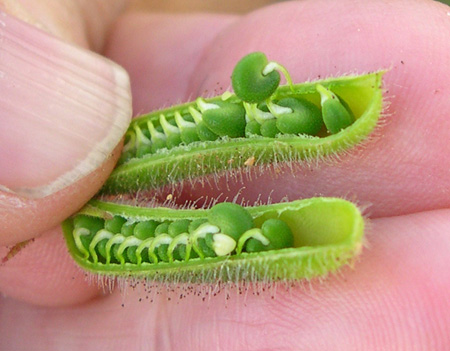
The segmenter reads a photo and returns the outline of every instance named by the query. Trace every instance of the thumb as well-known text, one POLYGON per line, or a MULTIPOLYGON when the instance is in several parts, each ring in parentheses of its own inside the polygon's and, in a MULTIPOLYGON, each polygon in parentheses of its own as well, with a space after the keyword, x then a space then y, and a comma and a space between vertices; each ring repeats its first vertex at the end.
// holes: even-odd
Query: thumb
POLYGON ((0 85, 2 93, 0 99, 1 126, 0 131, 0 190, 0 224, 4 228, 0 234, 0 244, 9 244, 30 238, 56 224, 78 208, 97 191, 115 161, 111 154, 121 139, 129 123, 131 115, 131 101, 128 75, 121 67, 96 54, 56 38, 46 32, 54 33, 61 38, 86 47, 101 47, 101 40, 91 40, 92 35, 105 33, 108 25, 114 17, 112 10, 106 11, 105 15, 93 17, 92 7, 101 9, 105 1, 77 2, 73 1, 61 2, 52 1, 28 2, 27 7, 20 7, 14 2, 0 2, 0 85), (17 18, 12 14, 19 16, 33 26, 17 18), (103 168, 91 174, 103 164, 103 168), (24 198, 34 198, 39 200, 29 200, 24 198), (95 17, 97 22, 92 24, 95 17))

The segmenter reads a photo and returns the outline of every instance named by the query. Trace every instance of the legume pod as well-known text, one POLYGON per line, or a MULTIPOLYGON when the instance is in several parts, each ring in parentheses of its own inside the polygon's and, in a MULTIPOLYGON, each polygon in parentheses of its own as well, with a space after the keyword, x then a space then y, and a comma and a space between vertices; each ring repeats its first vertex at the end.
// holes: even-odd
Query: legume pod
POLYGON ((237 65, 233 74, 233 85, 241 97, 228 92, 223 95, 207 99, 199 98, 195 101, 175 106, 140 116, 132 121, 126 136, 124 151, 121 160, 102 189, 103 193, 115 194, 154 188, 167 184, 235 169, 272 163, 311 160, 337 154, 354 146, 367 138, 376 126, 382 110, 382 71, 355 76, 346 76, 293 85, 286 69, 275 63, 267 63, 263 53, 253 53, 243 58, 237 65), (278 87, 279 79, 271 77, 280 66, 289 84, 278 87), (263 88, 266 79, 270 80, 268 89, 263 88), (243 74, 249 70, 254 70, 253 75, 243 74))
POLYGON ((63 223, 64 234, 71 254, 77 263, 87 271, 106 276, 141 277, 157 281, 172 281, 193 283, 255 281, 288 281, 324 275, 351 261, 362 249, 364 222, 361 213, 353 203, 337 198, 319 198, 252 207, 244 207, 229 203, 221 203, 209 209, 198 209, 142 208, 93 200, 79 213, 63 223))

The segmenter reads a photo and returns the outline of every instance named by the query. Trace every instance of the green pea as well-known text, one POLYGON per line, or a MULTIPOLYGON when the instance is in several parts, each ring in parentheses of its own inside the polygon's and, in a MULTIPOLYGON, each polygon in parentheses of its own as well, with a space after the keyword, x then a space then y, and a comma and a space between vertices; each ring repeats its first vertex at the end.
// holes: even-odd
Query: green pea
POLYGON ((201 225, 207 222, 208 220, 205 218, 201 218, 191 221, 191 222, 188 228, 188 232, 191 233, 192 233, 201 225))
POLYGON ((121 234, 127 237, 130 236, 132 236, 134 233, 134 229, 136 225, 136 223, 126 223, 122 226, 121 230, 121 234))
POLYGON ((74 219, 74 228, 82 228, 90 232, 89 234, 80 236, 80 240, 84 248, 87 250, 89 247, 90 242, 95 234, 101 229, 103 229, 104 224, 104 220, 100 218, 83 215, 77 215, 74 219))
POLYGON ((265 112, 270 112, 269 110, 266 102, 262 102, 258 104, 257 103, 257 108, 262 111, 265 112))
POLYGON ((166 140, 158 139, 154 139, 156 140, 152 140, 151 149, 152 153, 156 153, 158 150, 163 149, 167 147, 166 140))
MULTIPOLYGON (((189 253, 189 257, 187 257, 188 254, 187 249, 187 245, 184 243, 180 244, 180 243, 179 239, 176 246, 173 250, 172 255, 175 260, 181 261, 193 258, 197 258, 198 256, 196 252, 190 248, 189 253)), ((178 239, 185 235, 189 238, 189 234, 186 233, 192 233, 189 229, 190 226, 191 228, 192 222, 188 220, 189 224, 187 230, 183 230, 187 228, 183 224, 182 232, 181 229, 176 230, 180 232, 179 236, 175 237, 174 240, 169 247, 169 251, 170 250, 170 246, 178 239)), ((201 224, 198 220, 197 223, 193 226, 196 227, 192 229, 192 231, 196 229, 197 227, 207 221, 204 219, 201 224)))
POLYGON ((208 234, 203 238, 199 238, 198 241, 198 245, 200 249, 205 257, 214 257, 217 255, 216 254, 212 247, 213 241, 212 237, 214 236, 212 234, 208 234))
POLYGON ((204 122, 202 120, 197 126, 197 132, 200 140, 203 141, 213 141, 218 139, 219 137, 220 136, 210 130, 204 122))
POLYGON ((198 137, 197 127, 192 116, 188 115, 188 114, 183 116, 177 111, 173 114, 177 125, 180 130, 180 135, 181 141, 185 143, 185 144, 189 144, 200 140, 199 135, 198 137))
POLYGON ((175 237, 180 234, 189 232, 188 231, 189 226, 191 222, 191 221, 187 219, 183 219, 185 220, 180 220, 172 222, 169 226, 168 229, 168 233, 171 237, 175 237))
POLYGON ((185 128, 182 130, 181 131, 180 135, 181 139, 185 144, 189 144, 200 140, 197 130, 197 129, 196 125, 195 127, 185 128))
POLYGON ((159 150, 167 147, 166 142, 167 137, 166 136, 163 129, 160 125, 156 127, 154 127, 154 125, 152 121, 148 121, 147 125, 148 125, 149 132, 151 137, 151 149, 152 153, 156 153, 159 150))
POLYGON ((354 115, 348 107, 348 105, 342 101, 332 92, 321 85, 317 84, 316 88, 321 96, 321 100, 323 120, 327 129, 331 134, 335 134, 346 128, 354 123, 355 119, 354 115))
POLYGON ((137 146, 136 151, 136 157, 138 157, 139 158, 151 153, 152 153, 152 144, 141 144, 137 146))
MULTIPOLYGON (((134 135, 130 132, 128 133, 130 137, 130 145, 134 139, 136 150, 135 148, 136 156, 139 158, 144 156, 147 154, 151 153, 151 138, 150 131, 142 126, 144 125, 135 124, 134 127, 134 135)), ((125 144, 124 148, 128 149, 129 144, 125 144)))
POLYGON ((169 244, 162 244, 157 247, 156 252, 158 259, 164 262, 169 262, 168 249, 169 244))
POLYGON ((245 134, 245 110, 242 105, 218 101, 214 103, 220 107, 218 108, 208 109, 203 112, 203 121, 211 131, 220 136, 227 136, 232 138, 243 137, 245 134))
POLYGON ((317 135, 323 126, 322 114, 319 108, 315 105, 307 100, 298 98, 285 98, 280 100, 277 104, 281 106, 291 108, 294 112, 282 114, 277 118, 276 123, 277 128, 284 134, 300 134, 317 135))
POLYGON ((155 230, 156 228, 160 223, 154 220, 146 220, 148 221, 143 221, 138 223, 134 228, 134 236, 139 239, 142 240, 155 236, 155 230))
POLYGON ((245 136, 248 137, 252 136, 253 135, 261 135, 261 126, 257 121, 253 120, 254 121, 250 121, 246 124, 245 131, 245 136))
POLYGON ((155 230, 155 237, 163 234, 167 234, 168 232, 169 226, 170 224, 171 223, 166 221, 158 225, 155 230))
MULTIPOLYGON (((187 254, 187 250, 186 245, 178 245, 173 254, 174 258, 181 261, 186 260, 187 254)), ((191 248, 189 255, 189 259, 199 258, 197 257, 199 257, 197 253, 193 250, 191 248)))
POLYGON ((106 239, 104 239, 97 243, 96 248, 96 250, 100 256, 104 259, 106 258, 107 254, 106 249, 106 245, 108 240, 106 239))
POLYGON ((131 246, 133 247, 128 247, 126 250, 126 255, 129 261, 134 264, 137 264, 137 260, 136 251, 137 247, 135 246, 131 246))
MULTIPOLYGON (((120 245, 118 244, 116 244, 112 246, 112 254, 110 260, 110 262, 116 263, 120 262, 120 258, 118 254, 118 250, 120 245)), ((126 252, 123 252, 122 255, 123 257, 127 262, 128 258, 126 255, 126 252)))
POLYGON ((126 223, 127 220, 124 218, 120 216, 115 216, 111 219, 109 219, 105 221, 105 223, 104 228, 108 231, 115 234, 118 233, 122 232, 121 231, 122 226, 126 223))
POLYGON ((280 131, 277 126, 277 122, 275 119, 265 120, 264 122, 261 126, 260 132, 261 130, 261 135, 265 137, 273 138, 277 137, 275 136, 280 133, 280 131))
POLYGON ((220 232, 231 237, 237 241, 241 234, 253 227, 253 220, 250 214, 243 207, 233 203, 219 203, 211 208, 208 213, 208 222, 220 228, 220 232))
POLYGON ((178 146, 181 142, 180 130, 176 124, 175 120, 171 119, 167 120, 165 115, 161 113, 160 118, 160 124, 166 136, 166 145, 168 149, 178 146))
POLYGON ((166 147, 169 149, 176 147, 180 145, 182 141, 181 138, 181 134, 179 133, 167 135, 166 143, 166 147))
MULTIPOLYGON (((126 255, 128 259, 131 263, 137 264, 138 260, 137 261, 136 251, 137 247, 135 246, 130 246, 132 247, 128 247, 126 251, 126 255)), ((143 262, 147 262, 151 261, 149 259, 148 252, 145 250, 144 249, 141 253, 141 258, 143 262)))
POLYGON ((242 58, 236 65, 233 71, 231 79, 233 88, 237 96, 244 101, 251 103, 256 103, 261 102, 269 98, 276 90, 280 82, 280 75, 277 71, 273 71, 266 75, 263 74, 263 70, 267 65, 269 63, 265 54, 261 52, 254 52, 242 58))
POLYGON ((247 241, 245 247, 245 251, 250 252, 256 252, 272 250, 276 250, 284 248, 293 247, 294 243, 293 234, 290 228, 284 221, 277 219, 269 219, 264 222, 261 228, 262 234, 264 237, 268 239, 269 243, 265 245, 259 240, 252 238, 247 241))
POLYGON ((103 229, 105 221, 102 219, 97 217, 93 217, 86 215, 78 215, 73 219, 74 227, 75 228, 85 228, 87 229, 92 233, 90 234, 94 234, 101 229, 103 229))

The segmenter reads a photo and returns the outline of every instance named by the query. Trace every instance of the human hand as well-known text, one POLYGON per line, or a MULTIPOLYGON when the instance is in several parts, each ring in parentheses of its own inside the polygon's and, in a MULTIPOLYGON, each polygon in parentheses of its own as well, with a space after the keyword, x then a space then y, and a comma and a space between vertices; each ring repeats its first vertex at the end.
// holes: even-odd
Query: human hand
MULTIPOLYGON (((1 349, 52 348, 96 349, 100 347, 162 350, 182 347, 186 349, 317 350, 393 350, 404 349, 447 350, 450 345, 450 301, 448 294, 450 279, 448 273, 450 237, 449 117, 450 72, 446 65, 450 57, 448 8, 429 1, 361 2, 347 0, 339 2, 309 1, 287 3, 260 10, 246 17, 207 15, 183 16, 130 14, 117 21, 104 53, 126 68, 132 80, 133 110, 137 113, 179 102, 228 84, 231 70, 238 58, 251 51, 260 50, 287 67, 296 82, 345 73, 390 69, 385 77, 387 116, 378 136, 357 155, 344 155, 336 164, 300 168, 294 176, 288 169, 274 180, 270 173, 246 183, 241 195, 250 200, 271 195, 275 202, 287 194, 292 199, 317 195, 354 197, 362 204, 370 204, 371 226, 368 237, 369 245, 354 269, 347 268, 338 276, 277 292, 274 299, 269 293, 241 296, 231 289, 229 301, 223 293, 206 301, 192 295, 179 299, 165 292, 154 296, 152 304, 147 301, 147 292, 129 291, 124 297, 119 291, 104 295, 93 286, 87 286, 69 258, 59 228, 43 234, 0 269, 0 289, 11 297, 0 300, 1 349), (18 302, 11 298, 22 299, 44 308, 18 302), (54 309, 50 305, 66 305, 54 309)), ((184 188, 182 197, 186 199, 228 192, 224 182, 219 189, 184 188)), ((244 185, 235 182, 227 195, 233 194, 244 185)))

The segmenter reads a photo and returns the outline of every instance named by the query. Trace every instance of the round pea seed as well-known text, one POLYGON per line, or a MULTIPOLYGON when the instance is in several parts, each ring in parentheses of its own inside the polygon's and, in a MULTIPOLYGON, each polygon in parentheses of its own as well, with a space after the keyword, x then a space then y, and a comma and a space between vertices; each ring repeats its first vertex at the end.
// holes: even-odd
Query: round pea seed
POLYGON ((157 247, 156 252, 158 259, 164 262, 169 262, 168 249, 169 244, 162 244, 157 247))
POLYGON ((321 96, 321 100, 323 120, 327 129, 331 134, 335 134, 346 128, 352 124, 356 120, 353 114, 346 103, 340 100, 337 95, 332 92, 319 84, 315 87, 321 96))
POLYGON ((100 218, 83 215, 77 215, 74 219, 74 228, 84 228, 90 231, 90 235, 84 235, 80 236, 80 240, 83 246, 87 250, 92 239, 95 234, 104 227, 104 220, 100 218))
MULTIPOLYGON (((118 250, 120 245, 118 244, 116 244, 112 246, 112 249, 111 262, 120 262, 120 258, 118 254, 118 250)), ((126 262, 128 259, 126 255, 126 252, 123 252, 122 255, 126 262)))
POLYGON ((163 234, 167 234, 168 233, 168 229, 170 224, 170 222, 164 222, 160 224, 155 228, 155 237, 163 234))
POLYGON ((244 101, 254 103, 264 101, 272 95, 280 83, 280 75, 277 71, 273 71, 266 75, 263 75, 263 71, 268 62, 266 55, 261 52, 254 52, 242 58, 236 65, 233 71, 231 79, 233 88, 237 96, 244 101))
POLYGON ((278 105, 291 108, 294 112, 280 115, 277 119, 276 124, 278 129, 285 134, 300 134, 317 135, 323 126, 322 114, 319 108, 308 100, 296 98, 285 98, 278 101, 278 105))
POLYGON ((245 134, 245 110, 242 105, 218 101, 218 102, 213 103, 221 108, 209 109, 203 112, 203 121, 211 131, 220 136, 228 136, 232 138, 243 137, 245 134))
POLYGON ((185 220, 178 220, 171 223, 168 228, 168 234, 172 237, 174 237, 180 234, 189 232, 188 231, 188 229, 191 222, 187 219, 183 219, 185 220))
POLYGON ((220 232, 223 234, 229 235, 237 241, 239 239, 240 235, 254 226, 252 217, 243 207, 233 203, 219 203, 211 208, 208 213, 208 222, 220 228, 220 232))
POLYGON ((251 121, 250 121, 246 124, 245 131, 245 136, 248 137, 252 136, 253 135, 261 135, 261 125, 255 120, 251 121))
POLYGON ((123 225, 125 224, 127 220, 124 218, 120 216, 115 216, 111 219, 109 219, 105 221, 105 225, 104 228, 108 231, 115 234, 118 233, 120 233, 123 225))
MULTIPOLYGON (((132 246, 127 248, 126 253, 127 256, 129 261, 132 263, 137 264, 138 260, 137 259, 136 251, 137 247, 136 246, 132 246)), ((142 262, 150 262, 150 261, 147 250, 143 250, 141 253, 141 256, 142 262)))
POLYGON ((167 136, 166 143, 168 149, 170 149, 179 146, 181 143, 182 142, 180 133, 176 134, 175 133, 167 136))
POLYGON ((202 120, 197 126, 197 132, 200 140, 203 141, 213 141, 218 139, 219 137, 220 136, 210 130, 204 122, 202 120))
POLYGON ((73 219, 74 227, 75 228, 84 228, 88 229, 91 233, 95 233, 104 227, 104 220, 100 218, 96 217, 93 217, 85 215, 78 215, 73 219))
POLYGON ((125 236, 129 236, 133 235, 134 231, 134 227, 136 226, 136 223, 131 223, 133 224, 127 223, 126 223, 122 226, 121 230, 121 234, 125 236))
POLYGON ((142 240, 155 236, 155 230, 156 228, 160 223, 154 220, 150 220, 146 221, 143 221, 138 223, 134 228, 134 236, 139 239, 142 240))
POLYGON ((212 234, 208 234, 203 238, 199 238, 197 244, 200 249, 206 258, 207 257, 214 257, 216 256, 215 252, 212 247, 213 243, 212 234))
POLYGON ((191 222, 188 228, 188 232, 191 233, 192 233, 199 227, 203 224, 207 222, 207 219, 205 218, 200 218, 192 221, 191 222))
POLYGON ((265 120, 264 122, 261 126, 261 130, 260 128, 261 134, 262 136, 271 138, 275 138, 276 135, 280 133, 280 131, 277 126, 277 122, 275 119, 265 120))
POLYGON ((151 153, 152 153, 152 144, 140 144, 136 149, 136 157, 138 157, 139 158, 151 153))
POLYGON ((181 130, 180 135, 181 140, 186 144, 189 144, 200 140, 197 130, 197 127, 186 127, 181 130))
POLYGON ((104 259, 106 259, 107 254, 106 249, 106 245, 108 241, 108 239, 104 239, 100 241, 99 241, 96 246, 95 249, 98 254, 104 259))
POLYGON ((283 221, 278 219, 270 219, 265 221, 261 227, 262 234, 269 240, 269 244, 267 245, 262 244, 261 241, 252 238, 247 241, 245 247, 245 251, 250 252, 257 252, 271 250, 275 250, 285 248, 292 247, 294 243, 293 240, 293 235, 291 230, 287 224, 283 221))

